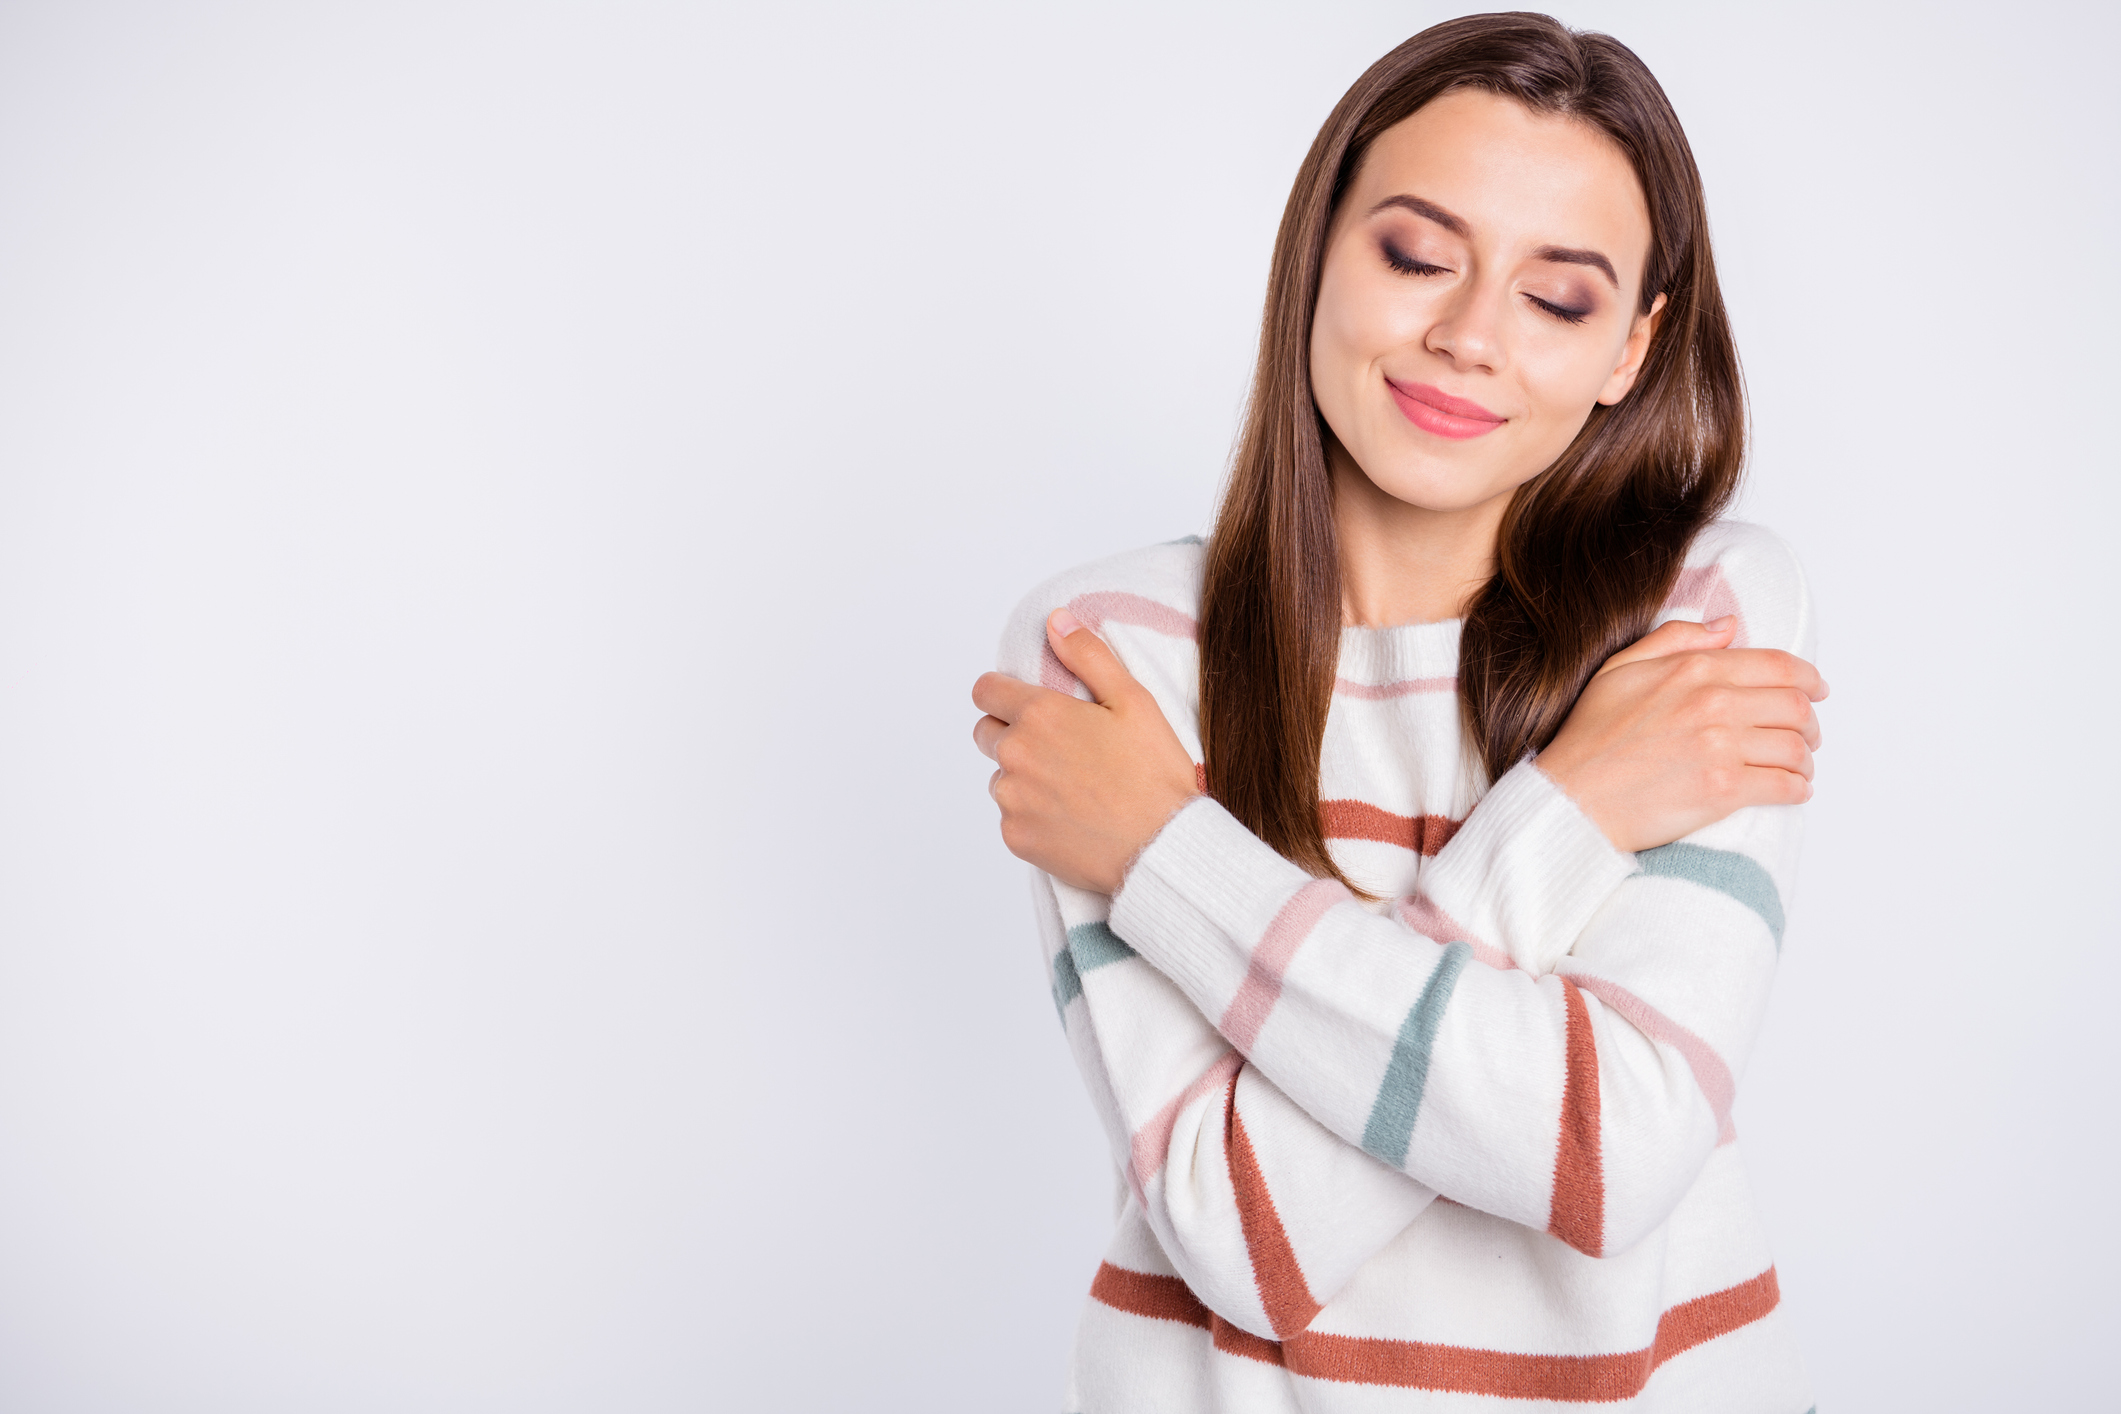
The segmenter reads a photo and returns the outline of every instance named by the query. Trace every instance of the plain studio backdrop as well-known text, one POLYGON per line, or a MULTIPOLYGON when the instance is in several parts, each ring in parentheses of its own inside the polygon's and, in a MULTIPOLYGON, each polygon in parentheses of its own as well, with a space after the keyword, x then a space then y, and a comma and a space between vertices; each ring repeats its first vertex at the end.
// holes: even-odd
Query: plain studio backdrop
MULTIPOLYGON (((1051 1012, 1019 865, 999 845, 967 695, 1017 597, 1066 565, 1206 528, 1242 403, 1274 225, 1303 151, 1344 86, 1395 42, 1453 11, 1422 5, 61 4, 0 5, 0 1407, 14 1414, 336 1411, 1057 1410, 1067 1343, 1109 1227, 1110 1163, 1051 1012)), ((1778 528, 1807 564, 1822 613, 1826 751, 1777 997, 1738 1108, 1784 1287, 1827 1410, 2110 1409, 2116 1305, 2115 635, 2117 26, 2112 6, 1586 4, 1561 15, 1634 45, 1671 92, 1703 167, 1758 429, 1745 514, 1778 528)))

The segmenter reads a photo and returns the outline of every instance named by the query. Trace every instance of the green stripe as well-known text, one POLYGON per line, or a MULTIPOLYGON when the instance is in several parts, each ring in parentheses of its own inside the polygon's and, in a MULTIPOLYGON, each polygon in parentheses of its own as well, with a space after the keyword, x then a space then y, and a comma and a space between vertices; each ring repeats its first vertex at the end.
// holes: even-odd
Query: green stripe
POLYGON ((1122 940, 1103 921, 1074 925, 1068 931, 1068 946, 1080 971, 1087 971, 1136 956, 1136 952, 1122 940))
POLYGON ((1081 994, 1082 988, 1076 963, 1070 952, 1065 948, 1056 954, 1053 964, 1054 977, 1052 991, 1057 1011, 1061 1013, 1065 1028, 1065 1006, 1081 994))
POLYGON ((1065 1026, 1065 1007, 1082 993, 1081 973, 1136 956, 1136 952, 1122 940, 1103 921, 1076 925, 1068 930, 1068 945, 1055 956, 1053 964, 1054 977, 1052 988, 1056 1010, 1062 1013, 1065 1026))
POLYGON ((1441 1018, 1472 949, 1464 941, 1450 942, 1403 1023, 1365 1129, 1362 1149, 1395 1167, 1403 1167, 1423 1098, 1432 1049, 1441 1018))
POLYGON ((1772 878, 1760 864, 1744 854, 1684 843, 1675 843, 1640 853, 1638 858, 1645 874, 1686 880, 1723 893, 1753 910, 1767 924, 1779 954, 1785 921, 1782 905, 1772 878))

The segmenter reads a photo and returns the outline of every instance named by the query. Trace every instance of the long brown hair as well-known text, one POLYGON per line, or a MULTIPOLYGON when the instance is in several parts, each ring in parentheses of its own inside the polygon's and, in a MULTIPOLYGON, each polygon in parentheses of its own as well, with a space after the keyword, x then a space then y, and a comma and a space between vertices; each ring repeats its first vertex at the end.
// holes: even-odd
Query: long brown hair
POLYGON ((1386 55, 1356 81, 1321 128, 1296 179, 1276 240, 1252 394, 1228 486, 1207 551, 1200 626, 1202 735, 1208 791, 1278 851, 1316 874, 1341 876, 1327 852, 1318 806, 1320 752, 1335 679, 1342 620, 1339 556, 1322 422, 1312 397, 1308 351, 1326 239, 1337 204, 1375 138, 1447 90, 1479 88, 1598 127, 1627 154, 1647 199, 1651 232, 1640 308, 1668 298, 1632 391, 1617 404, 1597 406, 1564 454, 1514 493, 1500 528, 1494 575, 1468 606, 1461 638, 1459 692, 1473 740, 1491 780, 1552 739, 1600 662, 1645 632, 1680 568, 1690 539, 1731 500, 1743 460, 1745 415, 1739 366, 1711 256, 1701 180, 1683 131, 1661 87, 1636 55, 1608 35, 1572 32, 1547 15, 1511 12, 1454 19, 1425 30, 1386 55))

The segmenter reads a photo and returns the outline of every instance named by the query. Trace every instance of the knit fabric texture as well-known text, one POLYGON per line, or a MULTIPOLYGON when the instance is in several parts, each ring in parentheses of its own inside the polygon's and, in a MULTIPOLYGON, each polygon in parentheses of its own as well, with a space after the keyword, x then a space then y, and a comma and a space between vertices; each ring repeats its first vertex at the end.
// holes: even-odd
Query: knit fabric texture
MULTIPOLYGON (((1803 1414, 1812 1403, 1731 1123, 1737 1079, 1760 1028, 1781 945, 1802 826, 1797 807, 1748 808, 1663 849, 1623 853, 1529 760, 1489 786, 1462 728, 1457 683, 1459 622, 1345 629, 1321 761, 1321 814, 1333 859, 1377 904, 1295 867, 1205 795, 1181 809, 1138 858, 1116 898, 1076 890, 1033 870, 1033 894, 1053 1000, 1121 1176, 1117 1227, 1080 1319, 1062 1408, 1082 1414, 1541 1409, 1603 1404, 1638 1410, 1803 1414)), ((1197 616, 1204 550, 1192 539, 1120 555, 1053 578, 1024 599, 1003 634, 1002 671, 1087 697, 1046 646, 1044 618, 1063 605, 1114 648, 1199 762, 1197 616)), ((1762 528, 1723 521, 1699 535, 1659 620, 1740 615, 1739 645, 1814 652, 1810 600, 1793 554, 1762 528)))

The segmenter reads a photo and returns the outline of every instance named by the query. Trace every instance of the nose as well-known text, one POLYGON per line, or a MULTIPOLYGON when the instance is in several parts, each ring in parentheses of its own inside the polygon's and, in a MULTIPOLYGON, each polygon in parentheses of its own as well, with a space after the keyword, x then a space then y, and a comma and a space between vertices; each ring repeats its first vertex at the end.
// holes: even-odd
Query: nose
POLYGON ((1501 372, 1508 362, 1503 327, 1505 291, 1488 288, 1485 281, 1471 281, 1458 288, 1439 312, 1424 341, 1427 349, 1466 371, 1501 372))

